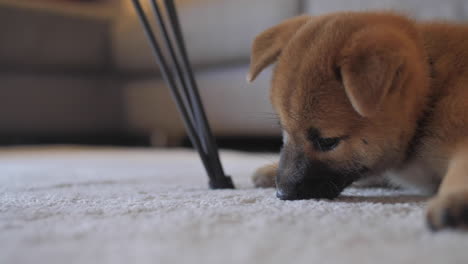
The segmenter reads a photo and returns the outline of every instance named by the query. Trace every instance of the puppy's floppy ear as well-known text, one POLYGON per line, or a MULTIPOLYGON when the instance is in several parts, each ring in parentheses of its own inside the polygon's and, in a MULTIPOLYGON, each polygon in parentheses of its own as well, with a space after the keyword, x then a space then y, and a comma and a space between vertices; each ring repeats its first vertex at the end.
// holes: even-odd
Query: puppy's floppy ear
POLYGON ((283 48, 297 31, 312 18, 306 15, 303 15, 289 19, 265 31, 257 36, 253 43, 251 53, 251 60, 249 73, 247 77, 247 82, 252 82, 264 68, 275 61, 280 54, 283 48))
POLYGON ((346 93, 354 109, 362 116, 369 117, 376 113, 390 91, 396 84, 397 78, 405 63, 405 48, 407 48, 407 39, 402 38, 397 34, 385 30, 375 28, 361 32, 351 39, 348 46, 343 49, 342 56, 342 60, 340 64, 342 78, 346 93))

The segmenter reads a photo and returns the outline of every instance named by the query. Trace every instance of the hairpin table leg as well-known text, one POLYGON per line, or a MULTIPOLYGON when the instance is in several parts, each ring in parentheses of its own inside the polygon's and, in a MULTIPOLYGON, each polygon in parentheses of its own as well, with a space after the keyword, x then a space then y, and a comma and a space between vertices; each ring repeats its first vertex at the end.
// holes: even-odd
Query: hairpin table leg
POLYGON ((217 147, 206 117, 195 79, 188 58, 175 6, 172 0, 163 0, 163 6, 168 18, 168 24, 165 20, 158 3, 156 0, 151 0, 152 9, 156 19, 158 28, 163 40, 162 47, 166 50, 171 63, 172 67, 170 68, 162 49, 154 33, 147 17, 141 5, 139 0, 132 0, 136 11, 153 51, 158 65, 176 103, 178 109, 181 114, 189 137, 193 145, 197 150, 209 177, 209 186, 214 189, 230 188, 234 188, 231 178, 225 175, 220 161, 217 147), (171 35, 172 35, 175 41, 172 40, 171 35))

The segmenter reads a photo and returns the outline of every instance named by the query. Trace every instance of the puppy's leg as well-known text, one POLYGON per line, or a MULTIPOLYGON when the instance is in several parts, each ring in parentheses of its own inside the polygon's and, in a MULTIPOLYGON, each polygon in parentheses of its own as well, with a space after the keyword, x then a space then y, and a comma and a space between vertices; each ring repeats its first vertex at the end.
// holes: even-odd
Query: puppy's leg
POLYGON ((254 175, 253 175, 252 179, 254 183, 255 187, 263 188, 267 188, 276 187, 275 180, 277 174, 278 164, 279 163, 276 163, 272 164, 261 167, 255 171, 254 175))
POLYGON ((453 228, 468 229, 468 146, 466 143, 464 147, 457 152, 450 161, 447 173, 444 178, 438 192, 437 196, 430 201, 427 214, 427 221, 432 230, 437 230, 445 228, 453 228))

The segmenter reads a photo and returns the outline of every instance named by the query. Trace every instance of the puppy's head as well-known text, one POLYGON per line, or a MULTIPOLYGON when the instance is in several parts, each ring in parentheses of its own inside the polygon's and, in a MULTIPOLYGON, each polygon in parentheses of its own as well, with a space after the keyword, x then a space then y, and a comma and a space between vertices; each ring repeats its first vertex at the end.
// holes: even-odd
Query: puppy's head
POLYGON ((252 81, 266 66, 277 61, 272 81, 270 97, 274 108, 278 114, 283 131, 284 142, 277 179, 277 197, 284 199, 335 198, 347 186, 360 177, 375 174, 391 166, 397 166, 405 159, 409 143, 415 131, 417 121, 425 103, 428 86, 427 62, 414 23, 403 17, 388 13, 338 13, 319 17, 300 16, 286 21, 262 33, 255 39, 252 50, 251 65, 248 80, 252 81))

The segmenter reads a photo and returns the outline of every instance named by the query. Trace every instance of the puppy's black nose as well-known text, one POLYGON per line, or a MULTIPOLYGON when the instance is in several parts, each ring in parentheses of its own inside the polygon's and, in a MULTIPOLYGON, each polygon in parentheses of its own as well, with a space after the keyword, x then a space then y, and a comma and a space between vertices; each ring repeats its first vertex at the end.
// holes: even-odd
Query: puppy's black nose
POLYGON ((302 199, 296 193, 292 192, 285 191, 281 189, 277 189, 276 194, 277 198, 281 199, 282 200, 293 200, 302 199))
POLYGON ((284 186, 286 187, 278 186, 277 188, 276 195, 278 199, 285 200, 294 200, 317 199, 333 199, 339 196, 344 187, 344 185, 338 182, 331 184, 330 181, 307 181, 300 184, 296 184, 295 186, 284 186), (341 188, 337 187, 341 185, 341 188))

